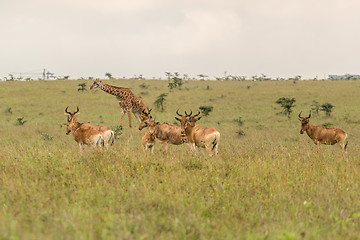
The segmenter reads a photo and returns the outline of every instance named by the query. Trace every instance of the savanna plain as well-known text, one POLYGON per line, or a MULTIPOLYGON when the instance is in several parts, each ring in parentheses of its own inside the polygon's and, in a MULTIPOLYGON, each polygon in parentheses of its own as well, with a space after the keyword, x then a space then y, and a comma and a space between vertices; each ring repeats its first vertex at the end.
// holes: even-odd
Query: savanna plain
POLYGON ((72 112, 79 106, 80 112, 79 121, 108 126, 115 129, 120 123, 120 110, 117 99, 99 89, 89 90, 92 80, 23 81, 0 82, 0 239, 360 239, 360 80, 328 81, 186 81, 182 87, 170 90, 166 80, 142 80, 114 79, 102 81, 117 86, 130 87, 136 95, 142 97, 157 121, 175 123, 176 110, 196 112, 200 106, 212 106, 213 110, 199 121, 199 125, 215 127, 221 134, 218 157, 209 158, 203 150, 196 157, 189 153, 186 145, 169 145, 168 154, 164 156, 160 142, 156 144, 154 154, 144 152, 140 143, 141 137, 147 130, 137 131, 138 123, 133 115, 133 138, 129 138, 128 118, 125 116, 123 129, 111 149, 96 151, 87 146, 81 155, 72 135, 65 135, 66 128, 60 124, 66 121, 64 111, 67 105, 72 112), (319 152, 306 134, 300 135, 299 111, 306 117, 314 100, 320 103, 328 102, 335 106, 330 117, 313 112, 310 121, 313 125, 324 125, 341 128, 349 134, 348 154, 344 157, 338 146, 322 146, 319 152), (295 98, 296 102, 290 118, 282 114, 280 105, 274 102, 281 97, 295 98), (154 102, 161 93, 167 93, 163 113, 155 106, 154 102), (80 83, 86 83, 87 91, 77 91, 80 83))

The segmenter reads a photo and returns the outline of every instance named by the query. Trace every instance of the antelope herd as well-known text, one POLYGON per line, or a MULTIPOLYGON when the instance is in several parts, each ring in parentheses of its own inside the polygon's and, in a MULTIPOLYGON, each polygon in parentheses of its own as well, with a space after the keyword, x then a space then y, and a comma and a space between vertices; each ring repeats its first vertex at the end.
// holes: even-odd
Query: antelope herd
MULTIPOLYGON (((165 122, 160 123, 155 121, 151 115, 151 110, 147 107, 142 99, 133 94, 129 88, 118 87, 106 84, 102 84, 100 80, 94 80, 93 84, 91 88, 99 88, 108 93, 120 97, 119 104, 122 110, 121 124, 122 126, 124 113, 128 111, 130 132, 130 137, 132 137, 131 130, 131 111, 139 121, 139 129, 148 128, 148 131, 143 136, 141 142, 145 151, 149 150, 153 154, 156 141, 157 140, 163 144, 163 153, 166 154, 168 150, 168 144, 176 145, 187 144, 190 152, 196 155, 200 148, 204 148, 210 157, 218 154, 218 149, 220 138, 220 132, 212 127, 203 127, 196 124, 201 118, 199 110, 194 116, 191 109, 189 115, 185 110, 185 115, 179 113, 178 109, 175 114, 181 118, 175 117, 176 120, 179 121, 180 125, 176 125, 165 122)), ((108 126, 98 126, 87 123, 81 123, 76 120, 79 113, 79 108, 73 113, 68 111, 68 107, 66 107, 65 114, 67 118, 67 122, 62 124, 67 126, 66 134, 72 133, 78 145, 81 153, 85 144, 95 148, 108 147, 114 143, 115 136, 114 132, 108 126)), ((348 137, 344 131, 338 128, 326 128, 322 126, 313 126, 309 121, 311 115, 311 111, 308 117, 301 117, 301 111, 298 117, 301 124, 300 134, 306 133, 317 146, 319 151, 321 144, 330 145, 338 144, 343 153, 347 153, 348 137)))

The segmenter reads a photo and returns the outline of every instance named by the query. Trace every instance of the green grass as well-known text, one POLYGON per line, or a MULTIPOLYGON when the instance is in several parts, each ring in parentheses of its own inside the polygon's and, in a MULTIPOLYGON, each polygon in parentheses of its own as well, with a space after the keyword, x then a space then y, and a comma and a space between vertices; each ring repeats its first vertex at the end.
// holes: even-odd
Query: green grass
POLYGON ((182 88, 169 91, 167 81, 145 80, 110 80, 105 82, 115 85, 129 87, 150 106, 157 121, 174 123, 177 109, 181 112, 192 110, 196 111, 199 106, 214 106, 213 111, 198 122, 202 125, 215 127, 221 134, 218 158, 208 158, 203 152, 195 157, 188 153, 186 146, 169 146, 169 155, 163 156, 160 143, 156 143, 154 155, 143 153, 140 142, 141 136, 146 131, 138 132, 134 116, 133 139, 129 139, 127 115, 121 136, 110 150, 97 152, 87 147, 84 154, 80 155, 73 137, 65 135, 65 127, 61 127, 61 123, 66 121, 64 114, 65 107, 70 105, 70 111, 80 108, 79 121, 97 124, 101 121, 113 128, 120 123, 120 110, 116 98, 100 90, 77 92, 79 81, 52 81, 0 82, 0 108, 1 113, 0 141, 0 239, 303 239, 360 239, 360 142, 359 138, 360 130, 360 81, 299 81, 295 84, 289 81, 246 82, 196 81, 185 82, 182 88), (319 153, 306 134, 300 135, 300 123, 296 118, 300 111, 307 115, 313 101, 332 103, 335 107, 331 118, 314 114, 310 121, 315 125, 329 123, 346 131, 349 136, 348 154, 344 159, 338 146, 322 146, 319 153), (275 102, 280 97, 294 97, 297 102, 290 120, 284 115, 275 115, 282 110, 275 102), (167 93, 164 112, 160 112, 153 103, 161 93, 167 93), (233 120, 241 118, 245 122, 241 127, 233 120), (16 119, 21 117, 27 121, 21 126, 16 119), (149 85, 144 96, 141 84, 149 85), (237 134, 239 129, 244 130, 244 137, 237 134))

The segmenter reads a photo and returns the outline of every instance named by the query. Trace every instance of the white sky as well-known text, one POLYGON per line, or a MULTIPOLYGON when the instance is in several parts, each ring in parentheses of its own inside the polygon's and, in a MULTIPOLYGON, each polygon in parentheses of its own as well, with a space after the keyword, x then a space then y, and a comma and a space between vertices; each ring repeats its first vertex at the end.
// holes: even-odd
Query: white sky
POLYGON ((71 78, 84 77, 104 77, 107 71, 115 77, 142 75, 148 78, 165 76, 164 72, 177 72, 193 76, 204 74, 211 76, 223 76, 225 71, 232 75, 250 76, 264 74, 271 77, 291 77, 298 75, 308 78, 317 76, 321 78, 328 74, 360 74, 360 0, 190 0, 4 0, 0 1, 0 79, 13 72, 40 72, 43 67, 61 76, 70 74, 71 78))

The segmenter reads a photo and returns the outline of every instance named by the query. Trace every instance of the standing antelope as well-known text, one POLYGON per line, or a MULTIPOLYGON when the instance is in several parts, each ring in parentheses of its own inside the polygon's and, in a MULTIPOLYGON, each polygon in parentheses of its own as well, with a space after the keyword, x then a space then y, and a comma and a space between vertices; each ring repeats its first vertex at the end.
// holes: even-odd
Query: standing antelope
POLYGON ((156 137, 154 133, 155 132, 155 128, 159 123, 160 122, 150 121, 144 121, 144 124, 149 128, 149 132, 148 130, 143 136, 142 139, 142 143, 144 147, 144 150, 150 149, 151 153, 153 153, 155 144, 155 139, 156 137))
POLYGON ((102 141, 103 143, 103 138, 101 132, 95 129, 88 126, 83 127, 83 123, 79 123, 76 119, 76 117, 80 114, 79 112, 79 108, 73 113, 67 111, 68 107, 65 110, 65 114, 67 117, 67 123, 62 124, 67 126, 66 136, 67 135, 68 135, 71 131, 73 135, 75 140, 78 144, 81 153, 83 149, 84 145, 89 145, 95 148, 96 147, 101 147, 102 141))
MULTIPOLYGON (((163 147, 163 153, 167 155, 167 151, 168 147, 167 148, 168 143, 175 145, 180 145, 184 143, 184 140, 181 134, 181 130, 180 126, 175 125, 168 123, 165 122, 161 123, 157 123, 154 127, 154 134, 157 139, 162 143, 163 147)), ((147 114, 143 109, 142 114, 142 118, 143 118, 139 126, 139 130, 141 130, 144 128, 149 126, 151 121, 152 123, 153 121, 150 113, 151 109, 147 114)))
POLYGON ((180 125, 182 133, 183 138, 184 138, 189 142, 192 149, 196 155, 198 148, 205 148, 209 156, 218 155, 218 147, 220 139, 220 133, 215 128, 209 127, 203 127, 199 125, 195 125, 197 121, 201 119, 201 117, 195 118, 201 113, 199 112, 192 117, 192 110, 190 114, 185 113, 186 115, 184 116, 178 113, 178 111, 176 112, 182 119, 175 117, 176 120, 180 121, 180 125))
POLYGON ((322 144, 329 145, 339 144, 340 147, 343 153, 347 153, 347 149, 348 139, 347 134, 342 130, 338 128, 326 128, 322 126, 314 126, 310 124, 309 120, 311 116, 311 110, 310 113, 308 117, 301 117, 301 111, 299 115, 299 119, 301 122, 302 128, 301 126, 300 134, 303 134, 305 130, 307 134, 313 141, 317 146, 318 150, 320 149, 320 145, 322 144))
MULTIPOLYGON (((110 146, 114 143, 115 137, 114 131, 113 131, 107 126, 99 125, 95 125, 88 123, 82 123, 82 128, 92 128, 98 131, 102 134, 103 142, 104 145, 107 150, 110 144, 110 146)), ((68 107, 65 110, 65 115, 72 117, 73 121, 77 121, 77 118, 73 116, 79 111, 79 109, 77 106, 77 111, 74 113, 72 113, 67 111, 68 107)))

